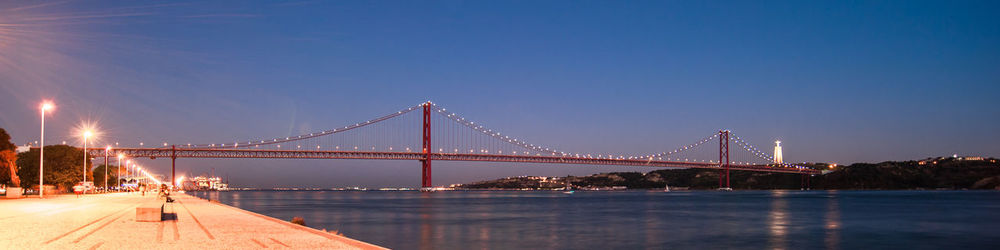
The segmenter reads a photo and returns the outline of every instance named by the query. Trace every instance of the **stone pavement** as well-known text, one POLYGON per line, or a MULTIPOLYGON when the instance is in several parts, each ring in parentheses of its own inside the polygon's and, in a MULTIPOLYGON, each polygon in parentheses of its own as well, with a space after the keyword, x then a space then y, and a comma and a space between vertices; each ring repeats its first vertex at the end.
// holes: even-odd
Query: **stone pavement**
POLYGON ((161 222, 135 222, 135 208, 140 205, 158 202, 153 192, 142 196, 138 193, 86 194, 78 198, 74 195, 48 196, 44 199, 31 198, 8 200, 0 198, 0 249, 261 249, 266 248, 289 249, 385 249, 378 246, 321 231, 217 203, 210 202, 183 194, 171 195, 176 201, 164 206, 165 220, 161 222))

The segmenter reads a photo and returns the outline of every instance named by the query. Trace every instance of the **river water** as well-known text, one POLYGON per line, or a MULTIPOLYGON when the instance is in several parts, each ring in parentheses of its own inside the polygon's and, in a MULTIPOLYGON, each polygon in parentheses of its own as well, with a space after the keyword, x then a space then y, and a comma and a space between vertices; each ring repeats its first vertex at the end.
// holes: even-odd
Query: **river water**
POLYGON ((285 220, 296 216, 304 218, 308 226, 319 229, 336 230, 348 237, 395 249, 944 249, 1000 249, 1000 191, 681 191, 667 192, 645 191, 579 191, 570 195, 555 191, 452 191, 429 193, 410 191, 231 191, 227 192, 188 192, 194 195, 285 220))

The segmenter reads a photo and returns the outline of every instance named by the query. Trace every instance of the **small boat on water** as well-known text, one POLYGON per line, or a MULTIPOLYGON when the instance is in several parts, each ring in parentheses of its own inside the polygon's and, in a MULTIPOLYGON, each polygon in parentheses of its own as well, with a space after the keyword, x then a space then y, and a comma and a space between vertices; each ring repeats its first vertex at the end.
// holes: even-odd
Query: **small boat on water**
POLYGON ((572 190, 571 184, 568 179, 564 182, 566 182, 566 186, 563 193, 566 194, 572 194, 576 191, 572 190))
POLYGON ((732 191, 732 189, 728 187, 723 187, 725 188, 719 188, 716 190, 723 191, 732 191))
POLYGON ((670 192, 669 184, 666 184, 665 187, 666 188, 662 191, 665 192, 670 192))

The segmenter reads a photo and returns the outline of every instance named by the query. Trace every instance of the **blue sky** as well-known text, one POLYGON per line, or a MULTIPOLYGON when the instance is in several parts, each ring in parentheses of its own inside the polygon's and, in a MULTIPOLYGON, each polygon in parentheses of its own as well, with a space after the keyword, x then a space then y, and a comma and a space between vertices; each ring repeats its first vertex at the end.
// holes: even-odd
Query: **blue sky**
MULTIPOLYGON (((695 141, 724 127, 763 147, 782 139, 786 160, 848 163, 914 159, 951 154, 998 156, 1000 136, 995 130, 1000 118, 1000 21, 994 16, 1000 9, 996 1, 617 1, 308 1, 294 2, 204 1, 159 3, 66 1, 0 3, 0 126, 11 132, 17 144, 38 139, 38 101, 52 98, 60 107, 47 121, 47 142, 76 142, 71 129, 85 119, 96 122, 105 133, 103 144, 118 142, 123 145, 228 141, 250 137, 279 137, 321 130, 361 121, 428 100, 508 134, 573 151, 596 152, 658 152, 695 141)), ((230 175, 240 186, 419 186, 419 163, 321 160, 184 160, 180 169, 197 174, 215 170, 230 175)), ((511 175, 559 175, 647 169, 581 166, 441 163, 435 167, 436 184, 465 182, 511 175)), ((144 163, 166 174, 169 161, 146 159, 144 163)))

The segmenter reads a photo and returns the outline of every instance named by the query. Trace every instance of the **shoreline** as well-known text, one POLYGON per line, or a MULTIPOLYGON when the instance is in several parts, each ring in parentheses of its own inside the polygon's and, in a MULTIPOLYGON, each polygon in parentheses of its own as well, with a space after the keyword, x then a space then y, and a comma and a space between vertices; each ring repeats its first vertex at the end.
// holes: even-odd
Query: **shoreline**
MULTIPOLYGON (((734 188, 728 191, 1000 191, 1000 189, 954 189, 948 188, 926 189, 831 189, 744 189, 734 188)), ((201 191, 188 191, 191 192, 240 192, 253 191, 276 192, 315 192, 320 191, 343 192, 422 192, 418 190, 341 190, 319 189, 280 190, 264 189, 246 189, 244 190, 238 190, 216 191, 211 190, 201 191)), ((558 192, 565 191, 561 189, 454 189, 448 190, 433 191, 437 192, 488 191, 524 191, 528 192, 535 191, 558 192)), ((637 188, 635 189, 603 190, 594 190, 576 189, 572 191, 581 192, 616 192, 639 191, 643 191, 660 192, 664 189, 653 188, 647 189, 637 188)), ((683 187, 677 187, 681 189, 674 189, 672 186, 670 192, 701 191, 720 191, 716 189, 682 189, 683 187)), ((207 201, 217 202, 217 201, 194 196, 207 201)))
POLYGON ((296 230, 300 230, 306 232, 330 239, 344 242, 349 245, 363 249, 389 249, 369 243, 339 235, 326 231, 320 230, 306 226, 296 224, 273 217, 251 211, 226 204, 221 202, 183 193, 179 193, 179 195, 184 195, 209 202, 209 203, 229 208, 250 215, 284 225, 296 230))

